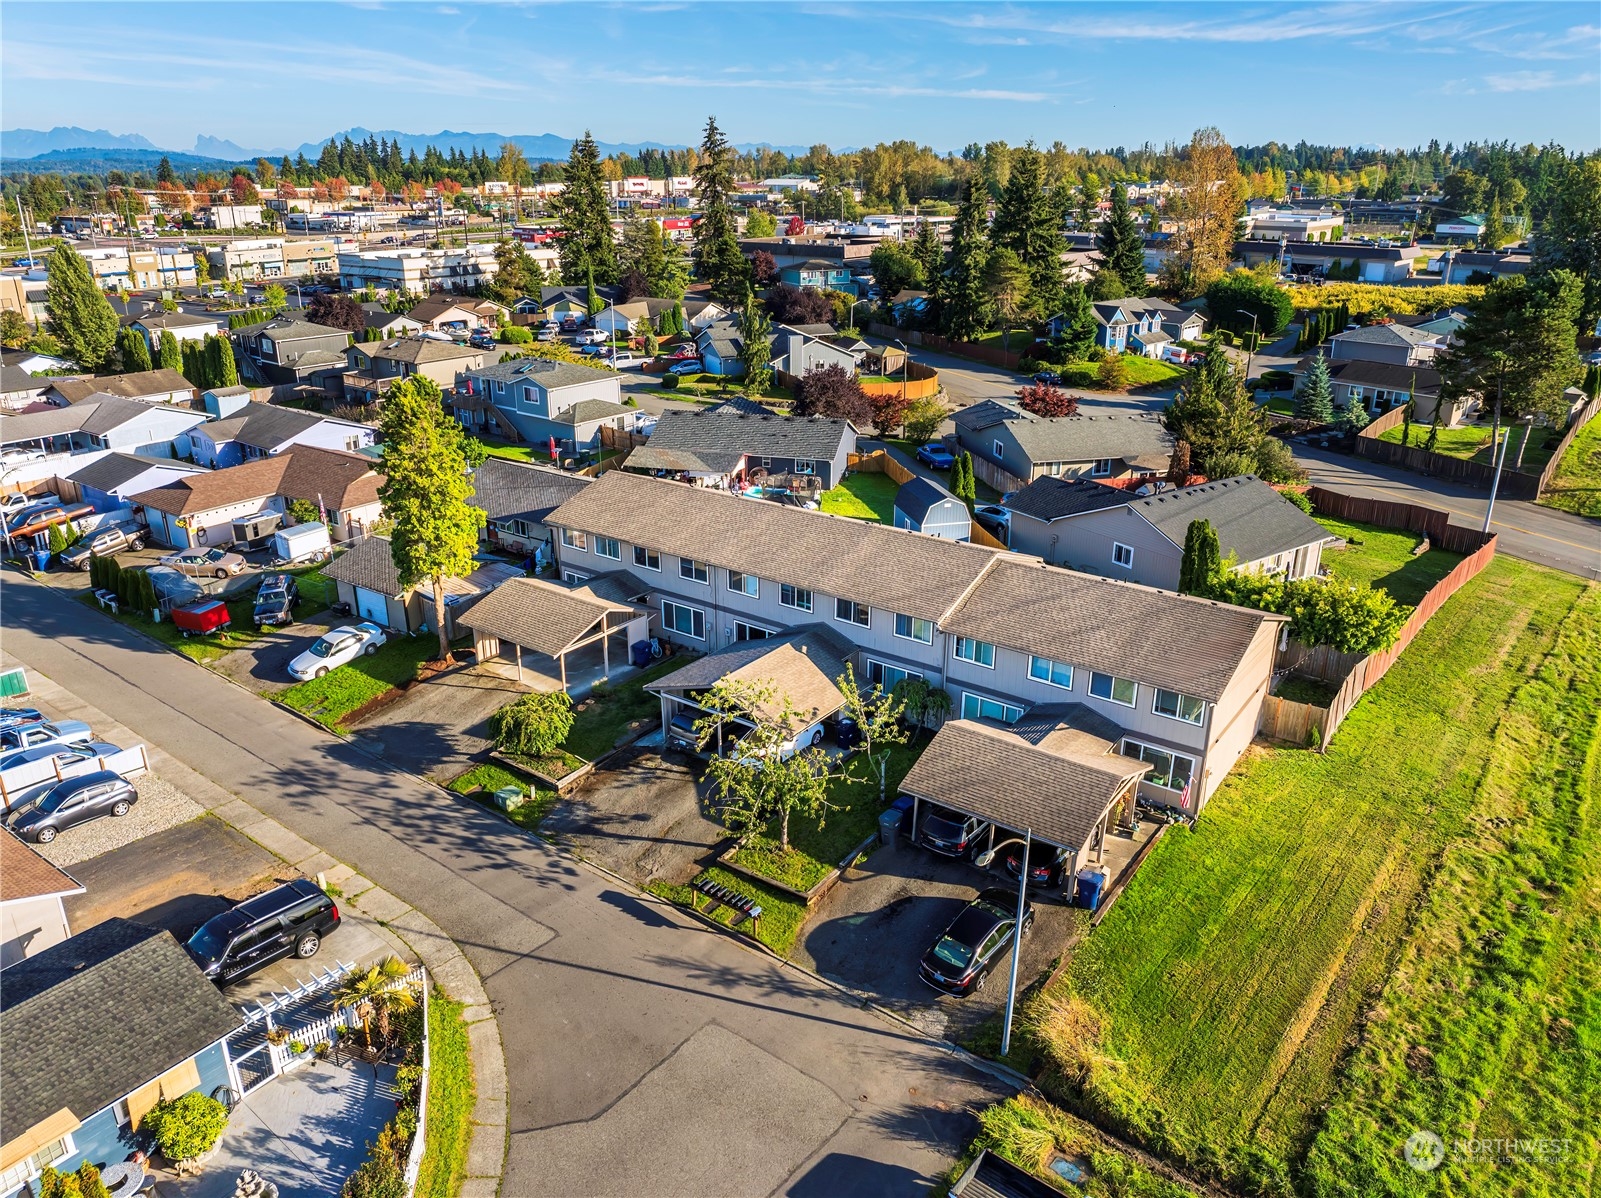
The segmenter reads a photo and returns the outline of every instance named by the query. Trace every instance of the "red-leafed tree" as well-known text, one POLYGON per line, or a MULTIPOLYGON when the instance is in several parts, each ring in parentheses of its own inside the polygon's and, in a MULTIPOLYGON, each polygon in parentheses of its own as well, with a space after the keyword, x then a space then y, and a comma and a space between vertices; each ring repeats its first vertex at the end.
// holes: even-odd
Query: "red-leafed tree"
POLYGON ((778 270, 775 258, 769 251, 759 250, 754 255, 752 259, 752 275, 755 283, 760 286, 765 285, 777 276, 778 270))
POLYGON ((344 199, 349 193, 349 182, 342 174, 327 181, 327 187, 330 198, 336 202, 344 199))
POLYGON ((786 230, 786 235, 791 236, 798 236, 804 234, 805 230, 805 223, 802 217, 795 215, 790 218, 786 230))
POLYGON ((874 404, 853 375, 838 364, 811 368, 796 387, 792 413, 801 416, 818 416, 848 420, 859 429, 868 427, 875 419, 874 404))
POLYGON ((909 403, 900 388, 885 394, 876 394, 870 397, 873 408, 872 422, 876 433, 881 437, 889 436, 902 425, 909 403))
POLYGON ((436 185, 440 193, 449 196, 454 196, 460 194, 463 189, 462 185, 449 177, 441 180, 436 185))
POLYGON ((259 194, 254 184, 244 174, 234 174, 229 187, 234 203, 239 204, 255 203, 259 201, 259 194))
POLYGON ((366 325, 365 314, 358 300, 347 294, 319 294, 307 306, 305 312, 306 319, 313 323, 356 333, 363 331, 366 325))
POLYGON ((834 315, 833 303, 827 295, 815 289, 802 289, 786 283, 781 283, 769 288, 765 300, 769 313, 775 322, 785 324, 813 324, 830 323, 834 315))
POLYGON ((1020 389, 1016 393, 1020 408, 1030 413, 1042 417, 1064 417, 1077 415, 1080 399, 1053 385, 1036 383, 1020 389))

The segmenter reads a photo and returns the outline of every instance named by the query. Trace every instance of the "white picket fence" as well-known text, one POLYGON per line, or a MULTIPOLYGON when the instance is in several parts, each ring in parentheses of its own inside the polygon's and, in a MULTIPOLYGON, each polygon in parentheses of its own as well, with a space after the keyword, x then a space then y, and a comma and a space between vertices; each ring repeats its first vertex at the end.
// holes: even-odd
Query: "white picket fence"
MULTIPOLYGON (((414 1193, 425 1148, 428 1094, 430 1070, 429 995, 427 984, 421 986, 422 993, 423 1035, 420 1061, 422 1070, 419 1087, 416 1130, 403 1174, 408 1198, 414 1193)), ((423 974, 420 966, 416 973, 423 974)))
POLYGON ((105 770, 113 771, 125 778, 135 778, 149 772, 148 754, 144 745, 140 744, 116 753, 68 761, 65 765, 60 757, 20 764, 0 772, 0 801, 7 812, 18 801, 40 786, 55 783, 77 775, 105 770))

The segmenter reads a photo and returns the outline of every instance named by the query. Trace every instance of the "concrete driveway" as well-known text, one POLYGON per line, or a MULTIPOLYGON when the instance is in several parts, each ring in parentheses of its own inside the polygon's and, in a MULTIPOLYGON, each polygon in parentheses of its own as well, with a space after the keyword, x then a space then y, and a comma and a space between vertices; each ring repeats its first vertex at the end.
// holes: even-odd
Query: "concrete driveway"
POLYGON ((412 687, 402 698, 378 711, 355 728, 355 735, 365 748, 411 772, 445 781, 463 772, 493 743, 487 720, 495 711, 531 689, 489 665, 460 666, 412 687))
POLYGON ((655 734, 653 747, 645 740, 611 758, 605 768, 595 770, 575 793, 559 801, 540 826, 542 831, 573 844, 581 854, 642 885, 655 878, 674 884, 686 883, 709 865, 729 840, 729 834, 715 818, 698 780, 701 763, 684 755, 660 753, 661 734, 655 734))
MULTIPOLYGON (((957 1040, 1005 1005, 1009 958, 995 969, 983 990, 961 999, 940 995, 918 977, 920 958, 966 903, 987 887, 1003 887, 1015 898, 1016 882, 998 867, 988 870, 913 847, 903 837, 895 848, 881 849, 851 871, 817 903, 792 953, 792 960, 895 1012, 931 1035, 957 1040)), ((1019 972, 1019 993, 1044 974, 1069 944, 1081 916, 1055 897, 1030 891, 1036 915, 1033 931, 1025 938, 1019 972)))

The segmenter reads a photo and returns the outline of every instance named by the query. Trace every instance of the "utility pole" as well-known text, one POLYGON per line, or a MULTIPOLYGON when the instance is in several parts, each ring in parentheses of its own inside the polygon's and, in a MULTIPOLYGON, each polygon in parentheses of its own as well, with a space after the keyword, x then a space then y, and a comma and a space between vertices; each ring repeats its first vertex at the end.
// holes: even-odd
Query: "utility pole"
POLYGON ((20 193, 15 198, 20 223, 24 238, 26 254, 31 263, 32 260, 31 241, 28 234, 26 215, 23 208, 20 193))

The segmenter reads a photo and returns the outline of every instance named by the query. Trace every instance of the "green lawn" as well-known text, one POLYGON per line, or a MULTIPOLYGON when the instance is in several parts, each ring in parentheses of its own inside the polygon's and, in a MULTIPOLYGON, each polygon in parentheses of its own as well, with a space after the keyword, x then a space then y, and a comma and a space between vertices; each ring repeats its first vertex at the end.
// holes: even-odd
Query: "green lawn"
MULTIPOLYGON (((476 437, 478 441, 486 447, 488 456, 503 458, 516 461, 530 462, 535 460, 535 447, 527 443, 515 444, 494 438, 476 437)), ((548 450, 539 455, 539 461, 548 461, 548 450)))
POLYGON ((524 830, 535 832, 558 798, 554 791, 537 789, 531 777, 504 767, 495 762, 483 762, 448 783, 448 789, 498 811, 494 798, 496 792, 509 786, 516 786, 528 793, 528 798, 505 815, 524 830))
POLYGON ((601 684, 580 702, 582 709, 575 711, 573 726, 565 743, 567 750, 591 762, 611 751, 630 723, 643 719, 660 724, 660 700, 657 696, 644 690, 645 685, 685 665, 687 659, 680 655, 662 660, 616 684, 601 684))
POLYGON ((885 473, 860 471, 851 473, 837 485, 821 495, 820 507, 823 512, 887 524, 892 524, 894 501, 900 485, 885 473))
MULTIPOLYGON (((227 602, 232 626, 224 631, 206 636, 185 637, 165 614, 160 622, 154 622, 144 615, 122 608, 114 618, 138 630, 187 657, 202 664, 213 662, 235 649, 251 646, 263 637, 254 624, 254 600, 252 596, 227 602)), ((96 610, 102 610, 91 594, 83 594, 79 601, 96 610)))
POLYGON ((1335 578, 1386 590, 1399 603, 1416 606, 1432 587, 1462 560, 1461 555, 1436 548, 1416 557, 1412 552, 1422 540, 1421 534, 1316 516, 1317 521, 1333 534, 1347 539, 1346 548, 1325 547, 1321 560, 1335 578))
POLYGON ((1539 501, 1542 505, 1584 516, 1601 519, 1601 417, 1592 420, 1576 436, 1559 464, 1546 493, 1539 501))
POLYGON ((1601 1090, 1592 1055, 1601 1036, 1596 893, 1601 893, 1597 729, 1601 700, 1601 590, 1566 575, 1500 557, 1444 606, 1388 675, 1350 714, 1327 753, 1255 747, 1217 792, 1195 829, 1167 834, 1105 921, 1078 947, 1057 993, 1082 1001, 1086 1017, 1055 1060, 1083 1068, 1084 1085, 1047 1070, 1046 1089, 1079 1111, 1197 1171, 1213 1171, 1252 1195, 1557 1195, 1589 1192, 1600 1160, 1593 1127, 1601 1090), (1400 1144, 1418 1127, 1455 1139, 1533 1135, 1567 1142, 1560 1160, 1445 1164, 1440 1176, 1421 1177, 1400 1162, 1400 1144))
POLYGON ((1158 385, 1174 382, 1188 375, 1187 370, 1174 364, 1138 355, 1125 354, 1122 359, 1128 373, 1130 387, 1158 385))
POLYGON ((416 677, 417 666, 437 652, 438 641, 434 636, 425 633, 416 637, 395 636, 371 655, 363 655, 320 678, 298 683, 277 695, 279 701, 309 716, 335 731, 345 732, 342 720, 355 710, 406 681, 416 677))
MULTIPOLYGON (((1508 469, 1518 468, 1527 473, 1538 473, 1548 461, 1561 435, 1558 430, 1517 425, 1502 427, 1503 438, 1506 442, 1506 465, 1508 469), (1526 436, 1529 442, 1518 465, 1520 447, 1526 436)), ((1491 427, 1486 424, 1440 429, 1434 451, 1444 455, 1477 462, 1490 467, 1494 464, 1490 451, 1491 427)), ((1410 431, 1409 444, 1414 448, 1422 448, 1427 440, 1431 425, 1414 423, 1410 431)), ((1404 425, 1398 425, 1378 435, 1380 440, 1396 444, 1402 444, 1404 425)))
POLYGON ((1027 328, 1014 328, 1008 333, 1004 330, 996 329, 981 333, 973 339, 973 343, 999 349, 1006 349, 1020 353, 1028 348, 1035 339, 1031 330, 1027 328))
MULTIPOLYGON (((754 937, 781 956, 788 956, 808 913, 805 902, 715 865, 699 876, 758 902, 763 911, 754 937)), ((697 898, 701 912, 707 913, 708 901, 686 885, 672 885, 656 881, 645 886, 648 891, 682 906, 690 906, 697 898)), ((718 907, 710 917, 727 927, 737 916, 728 907, 718 907)), ((743 921, 739 929, 747 934, 751 932, 750 921, 743 921)))
POLYGON ((424 1150, 414 1193, 419 1198, 456 1198, 465 1177, 476 1093, 467 1024, 463 1021, 464 1004, 450 1000, 436 987, 429 999, 429 1077, 424 1150))

